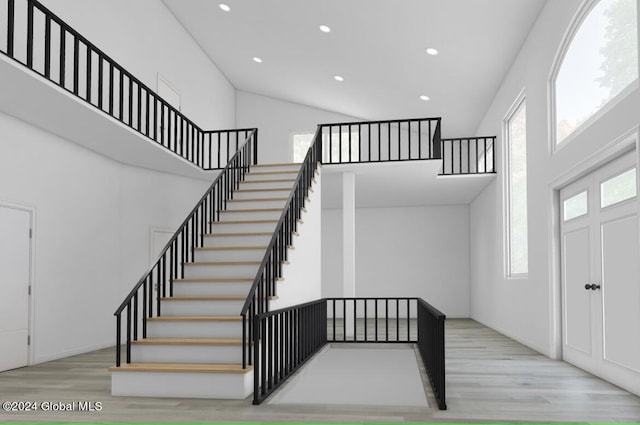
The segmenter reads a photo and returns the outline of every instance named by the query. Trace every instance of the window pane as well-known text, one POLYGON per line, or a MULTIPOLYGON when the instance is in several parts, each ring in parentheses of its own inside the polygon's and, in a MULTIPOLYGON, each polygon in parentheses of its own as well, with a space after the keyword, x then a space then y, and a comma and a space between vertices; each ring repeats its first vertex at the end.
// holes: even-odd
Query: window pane
POLYGON ((522 103, 508 122, 509 164, 509 243, 510 250, 509 267, 510 275, 524 274, 528 272, 528 236, 527 213, 527 165, 526 142, 526 105, 522 103))
POLYGON ((584 191, 564 201, 564 222, 577 217, 582 216, 588 213, 588 198, 587 191, 584 191))
POLYGON ((306 156, 308 150, 313 140, 314 134, 312 133, 307 133, 303 134, 293 134, 293 163, 299 163, 303 162, 306 156))
POLYGON ((637 193, 636 174, 636 169, 634 168, 628 171, 601 183, 601 208, 604 208, 631 198, 635 197, 637 193))
POLYGON ((564 57, 555 81, 556 101, 556 144, 561 142, 626 87, 638 78, 638 52, 636 0, 601 0, 589 13, 576 33, 564 57))

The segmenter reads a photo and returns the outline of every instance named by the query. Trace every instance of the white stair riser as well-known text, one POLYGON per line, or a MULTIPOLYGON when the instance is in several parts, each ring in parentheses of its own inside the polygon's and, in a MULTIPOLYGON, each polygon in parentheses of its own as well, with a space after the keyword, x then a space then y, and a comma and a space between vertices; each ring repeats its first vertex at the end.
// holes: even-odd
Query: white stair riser
POLYGON ((262 179, 261 181, 255 180, 248 181, 244 181, 240 182, 239 189, 256 189, 279 188, 293 188, 294 181, 289 181, 291 179, 286 179, 287 181, 264 181, 267 180, 273 180, 271 179, 262 179))
MULTIPOLYGON (((147 338, 241 338, 242 332, 242 325, 241 321, 163 321, 159 322, 147 322, 147 338)), ((240 312, 237 310, 236 315, 240 312)))
POLYGON ((231 249, 225 249, 221 250, 195 250, 195 262, 212 261, 262 261, 265 254, 265 249, 241 249, 237 250, 231 249))
POLYGON ((235 316, 240 314, 245 300, 221 301, 170 301, 164 300, 162 306, 162 315, 167 316, 235 316))
POLYGON ((265 180, 284 179, 296 179, 298 171, 295 173, 284 172, 275 170, 268 170, 270 171, 262 170, 257 171, 253 171, 245 175, 245 182, 265 180), (260 173, 270 173, 268 174, 258 174, 260 173))
POLYGON ((279 200, 275 201, 271 200, 247 200, 245 201, 231 201, 227 203, 227 209, 232 210, 262 209, 267 208, 284 208, 285 202, 284 200, 279 200))
POLYGON ((131 356, 132 362, 176 363, 238 363, 242 358, 242 347, 238 345, 137 345, 133 344, 131 356))
POLYGON ((239 211, 241 212, 235 211, 225 211, 221 212, 220 217, 220 221, 234 221, 261 220, 279 220, 282 213, 282 210, 266 211, 239 211))
POLYGON ((259 264, 250 264, 246 265, 185 265, 184 270, 184 277, 188 279, 191 278, 238 278, 255 276, 257 272, 259 264))
POLYGON ((274 230, 277 223, 272 222, 262 223, 238 223, 240 224, 233 223, 225 224, 225 220, 220 222, 216 222, 212 224, 212 233, 234 233, 257 232, 271 232, 274 230))
POLYGON ((253 371, 243 374, 199 373, 140 372, 112 372, 112 396, 139 396, 162 397, 242 399, 247 397, 252 393, 253 379, 253 371))
POLYGON ((272 237, 272 234, 264 235, 238 236, 226 236, 218 234, 214 236, 210 236, 204 238, 204 245, 208 247, 237 246, 267 246, 272 237))
POLYGON ((252 284, 251 282, 174 282, 174 296, 246 296, 252 284))
POLYGON ((252 199, 275 198, 289 198, 291 191, 289 187, 284 190, 255 191, 247 192, 234 192, 234 199, 252 199))

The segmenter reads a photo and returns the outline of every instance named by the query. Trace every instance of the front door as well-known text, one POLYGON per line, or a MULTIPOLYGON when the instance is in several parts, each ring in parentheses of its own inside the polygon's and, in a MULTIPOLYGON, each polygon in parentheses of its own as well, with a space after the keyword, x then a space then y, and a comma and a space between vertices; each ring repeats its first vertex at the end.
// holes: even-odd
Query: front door
POLYGON ((640 395, 640 263, 637 179, 636 153, 632 152, 611 162, 561 190, 562 220, 561 230, 563 318, 563 358, 573 364, 640 395))

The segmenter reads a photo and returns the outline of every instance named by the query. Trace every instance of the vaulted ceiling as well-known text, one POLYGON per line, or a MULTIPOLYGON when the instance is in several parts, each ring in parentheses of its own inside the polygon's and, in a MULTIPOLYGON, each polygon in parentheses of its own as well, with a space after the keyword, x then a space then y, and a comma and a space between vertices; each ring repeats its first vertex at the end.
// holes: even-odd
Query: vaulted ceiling
POLYGON ((399 118, 443 116, 443 135, 450 137, 473 135, 546 0, 188 0, 162 0, 237 89, 316 107, 367 120, 399 118), (429 47, 438 49, 437 56, 428 55, 425 51, 429 47), (320 31, 320 25, 330 26, 331 32, 320 31), (221 10, 220 2, 229 6, 229 11, 221 10), (344 82, 334 80, 335 75, 343 76, 344 82), (421 100, 419 96, 429 96, 429 101, 421 100), (262 59, 261 63, 254 62, 253 57, 262 59))

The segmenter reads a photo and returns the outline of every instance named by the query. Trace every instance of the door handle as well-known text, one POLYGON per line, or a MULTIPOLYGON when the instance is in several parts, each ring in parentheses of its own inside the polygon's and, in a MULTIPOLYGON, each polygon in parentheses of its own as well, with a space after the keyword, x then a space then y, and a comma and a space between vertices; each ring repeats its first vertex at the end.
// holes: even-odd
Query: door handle
POLYGON ((594 291, 601 288, 601 285, 597 284, 586 284, 585 287, 586 290, 592 290, 594 291))

